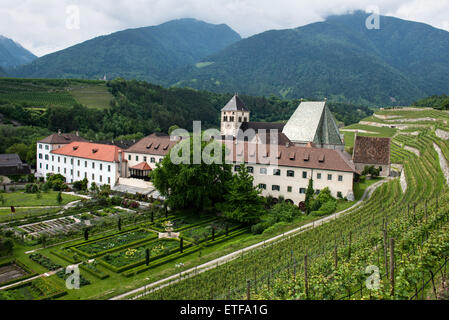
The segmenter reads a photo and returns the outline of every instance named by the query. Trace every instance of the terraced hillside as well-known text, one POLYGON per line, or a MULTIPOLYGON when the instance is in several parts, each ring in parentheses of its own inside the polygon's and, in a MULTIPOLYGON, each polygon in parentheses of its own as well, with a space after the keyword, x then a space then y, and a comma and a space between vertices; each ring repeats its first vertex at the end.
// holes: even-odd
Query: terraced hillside
POLYGON ((109 107, 110 101, 114 98, 108 90, 104 81, 63 80, 45 80, 0 78, 0 101, 5 101, 20 104, 35 108, 44 108, 51 105, 62 106, 71 106, 76 103, 82 104, 88 107, 101 109, 109 107))
POLYGON ((449 194, 444 173, 449 157, 449 141, 442 138, 442 130, 449 132, 447 122, 448 114, 440 111, 403 109, 399 110, 386 110, 376 113, 376 125, 366 129, 392 136, 392 161, 403 167, 402 178, 390 179, 375 191, 370 199, 335 219, 330 219, 307 230, 288 236, 244 254, 240 257, 201 273, 184 274, 182 279, 157 286, 140 295, 141 299, 366 299, 421 299, 438 297, 441 286, 441 277, 446 275, 446 264, 449 258, 449 194), (394 133, 377 130, 394 125, 394 133))

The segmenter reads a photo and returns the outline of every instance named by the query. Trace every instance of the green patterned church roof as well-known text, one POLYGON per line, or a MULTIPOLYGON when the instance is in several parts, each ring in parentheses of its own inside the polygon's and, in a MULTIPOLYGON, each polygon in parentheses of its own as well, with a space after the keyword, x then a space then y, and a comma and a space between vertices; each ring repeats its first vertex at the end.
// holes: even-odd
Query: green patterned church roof
POLYGON ((321 101, 317 102, 301 102, 300 104, 285 126, 282 132, 294 143, 305 143, 312 142, 317 145, 325 144, 334 145, 342 145, 343 143, 341 139, 340 133, 334 117, 326 104, 326 101, 321 101))

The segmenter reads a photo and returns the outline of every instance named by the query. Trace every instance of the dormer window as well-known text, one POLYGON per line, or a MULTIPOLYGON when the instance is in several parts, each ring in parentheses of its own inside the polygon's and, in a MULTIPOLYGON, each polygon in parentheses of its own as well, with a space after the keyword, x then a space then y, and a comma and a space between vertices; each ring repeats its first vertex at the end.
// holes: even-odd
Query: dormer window
POLYGON ((98 149, 94 149, 96 148, 92 149, 92 153, 97 153, 98 151, 98 149))
POLYGON ((157 150, 159 148, 160 144, 158 144, 154 146, 154 149, 157 150))
POLYGON ((325 155, 323 154, 321 154, 319 158, 319 162, 323 163, 325 160, 325 155))
POLYGON ((150 144, 148 144, 146 148, 149 149, 151 148, 152 144, 151 142, 150 144))
POLYGON ((310 157, 310 155, 307 151, 304 155, 303 161, 304 160, 305 161, 309 161, 310 157))
POLYGON ((73 146, 73 150, 76 151, 79 147, 80 146, 73 146))

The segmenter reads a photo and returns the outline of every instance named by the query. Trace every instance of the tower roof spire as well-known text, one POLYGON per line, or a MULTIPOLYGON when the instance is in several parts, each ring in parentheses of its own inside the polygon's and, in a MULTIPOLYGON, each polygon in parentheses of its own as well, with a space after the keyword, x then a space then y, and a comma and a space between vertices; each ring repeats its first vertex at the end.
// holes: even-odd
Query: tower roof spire
POLYGON ((231 99, 225 106, 221 111, 249 111, 242 100, 238 95, 238 93, 235 93, 235 94, 231 99))

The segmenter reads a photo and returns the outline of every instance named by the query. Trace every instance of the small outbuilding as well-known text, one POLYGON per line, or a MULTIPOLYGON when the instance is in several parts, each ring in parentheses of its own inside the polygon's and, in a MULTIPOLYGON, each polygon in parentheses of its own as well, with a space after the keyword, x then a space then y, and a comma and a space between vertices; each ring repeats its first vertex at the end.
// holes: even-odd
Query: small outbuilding
POLYGON ((363 171, 365 167, 373 166, 377 168, 381 167, 380 175, 385 177, 390 175, 390 152, 391 138, 359 136, 357 134, 355 137, 353 152, 353 156, 352 159, 356 169, 361 172, 363 171))
POLYGON ((17 154, 0 154, 0 176, 7 176, 26 175, 30 174, 31 170, 28 164, 22 162, 20 158, 17 154))

